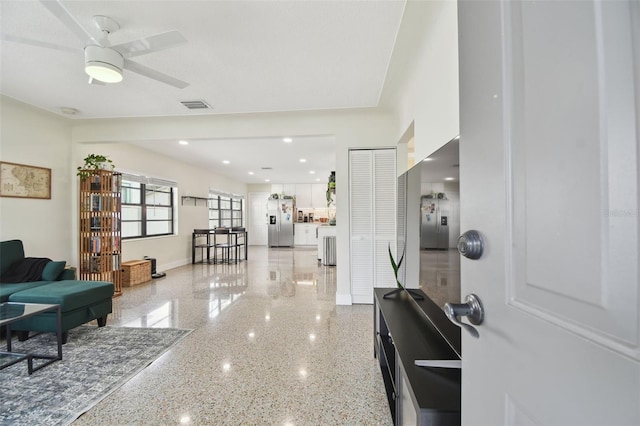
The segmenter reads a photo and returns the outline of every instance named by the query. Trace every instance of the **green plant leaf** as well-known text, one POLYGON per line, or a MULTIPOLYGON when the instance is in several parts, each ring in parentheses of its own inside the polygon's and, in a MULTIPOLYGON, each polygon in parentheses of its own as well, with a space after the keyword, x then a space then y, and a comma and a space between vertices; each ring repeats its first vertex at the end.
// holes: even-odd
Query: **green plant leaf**
POLYGON ((391 251, 390 242, 388 246, 388 251, 391 264, 395 277, 398 289, 399 288, 404 288, 402 284, 399 282, 398 277, 398 271, 402 263, 404 256, 404 251, 398 263, 396 264, 395 260, 391 251))

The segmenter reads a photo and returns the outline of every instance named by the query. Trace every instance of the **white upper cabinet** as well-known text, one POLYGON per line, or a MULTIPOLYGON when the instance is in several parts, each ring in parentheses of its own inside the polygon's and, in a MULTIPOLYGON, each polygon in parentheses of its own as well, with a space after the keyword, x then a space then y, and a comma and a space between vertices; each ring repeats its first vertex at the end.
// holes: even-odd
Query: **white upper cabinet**
POLYGON ((327 208, 326 195, 327 184, 312 184, 311 189, 312 207, 317 208, 327 208))
POLYGON ((274 194, 279 194, 283 193, 283 185, 281 184, 272 184, 271 187, 271 193, 274 194))
POLYGON ((296 196, 296 184, 283 184, 283 191, 282 189, 283 194, 287 195, 288 196, 296 196))
POLYGON ((296 206, 298 208, 312 208, 311 184, 295 184, 296 206))
POLYGON ((296 200, 296 208, 300 209, 323 208, 327 208, 326 193, 327 185, 324 183, 320 183, 316 184, 271 184, 271 193, 283 194, 289 196, 295 196, 296 200))

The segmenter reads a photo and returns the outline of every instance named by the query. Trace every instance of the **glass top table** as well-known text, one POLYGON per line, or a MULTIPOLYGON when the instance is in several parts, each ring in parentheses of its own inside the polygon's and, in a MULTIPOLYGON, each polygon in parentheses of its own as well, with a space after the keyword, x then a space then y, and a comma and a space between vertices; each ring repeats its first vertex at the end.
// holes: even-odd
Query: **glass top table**
POLYGON ((27 359, 29 375, 38 370, 54 362, 62 359, 62 342, 61 319, 61 312, 60 305, 53 304, 20 303, 14 302, 0 303, 0 327, 5 327, 7 351, 0 351, 0 360, 11 359, 0 366, 0 370, 27 359), (33 353, 20 353, 12 351, 12 347, 11 324, 29 317, 51 311, 55 311, 56 317, 57 355, 49 355, 33 353), (33 365, 33 359, 45 359, 49 361, 42 363, 35 367, 33 365))

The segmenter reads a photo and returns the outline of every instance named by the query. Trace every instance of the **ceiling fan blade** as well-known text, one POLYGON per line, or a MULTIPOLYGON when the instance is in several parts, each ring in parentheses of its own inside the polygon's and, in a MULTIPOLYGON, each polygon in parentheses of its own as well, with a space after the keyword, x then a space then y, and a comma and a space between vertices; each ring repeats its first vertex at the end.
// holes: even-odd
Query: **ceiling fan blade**
POLYGON ((67 52, 78 54, 78 50, 70 47, 62 46, 54 44, 36 40, 19 37, 14 36, 5 34, 0 34, 0 39, 6 41, 29 45, 62 51, 67 52))
POLYGON ((40 0, 41 3, 69 29, 84 43, 86 43, 88 38, 96 44, 100 44, 85 28, 81 26, 60 1, 40 0))
POLYGON ((128 70, 163 83, 167 84, 180 89, 183 89, 189 86, 189 83, 180 80, 155 70, 125 58, 124 63, 124 68, 128 70))
POLYGON ((116 45, 110 47, 122 54, 124 58, 134 57, 149 53, 166 49, 175 46, 186 43, 187 41, 182 34, 177 31, 171 31, 154 35, 129 42, 116 45))

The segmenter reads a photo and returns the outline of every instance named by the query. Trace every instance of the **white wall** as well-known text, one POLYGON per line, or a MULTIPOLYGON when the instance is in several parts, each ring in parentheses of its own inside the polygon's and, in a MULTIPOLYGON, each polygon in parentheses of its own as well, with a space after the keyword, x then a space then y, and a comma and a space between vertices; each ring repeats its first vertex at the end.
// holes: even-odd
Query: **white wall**
MULTIPOLYGON (((459 134, 458 48, 457 41, 457 3, 453 0, 441 1, 408 1, 406 7, 380 103, 381 107, 390 110, 395 118, 395 140, 398 144, 397 161, 397 173, 402 175, 410 166, 407 160, 407 143, 413 137, 416 161, 427 157, 459 134)), ((419 233, 408 231, 406 246, 406 287, 418 288, 420 263, 419 248, 419 233)), ((406 210, 417 214, 409 220, 408 229, 419 225, 419 199, 414 199, 406 210)), ((419 185, 419 174, 415 175, 409 185, 419 185)), ((456 230, 452 229, 450 235, 459 232, 459 224, 456 230)))
MULTIPOLYGON (((457 37, 457 3, 453 0, 443 1, 407 1, 405 11, 380 102, 381 106, 392 111, 396 119, 395 142, 401 142, 408 131, 412 130, 415 146, 415 159, 425 158, 459 134, 458 48, 457 37)), ((406 171, 407 165, 405 161, 398 161, 398 175, 406 171)))
POLYGON ((56 260, 64 260, 76 266, 77 262, 72 255, 72 247, 74 243, 69 229, 76 226, 72 223, 71 200, 72 195, 69 189, 71 182, 75 177, 71 155, 71 121, 2 96, 0 100, 0 160, 10 162, 43 167, 51 169, 51 200, 0 197, 0 240, 19 239, 23 241, 26 256, 37 257, 46 257, 56 260))

